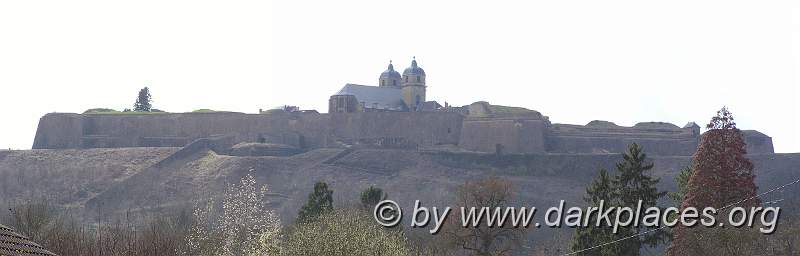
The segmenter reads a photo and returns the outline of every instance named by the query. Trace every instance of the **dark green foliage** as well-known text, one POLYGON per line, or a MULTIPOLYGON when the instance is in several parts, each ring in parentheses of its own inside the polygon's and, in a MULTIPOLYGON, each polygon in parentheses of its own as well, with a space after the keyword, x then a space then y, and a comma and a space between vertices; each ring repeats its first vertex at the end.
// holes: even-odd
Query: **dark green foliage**
POLYGON ((367 209, 371 209, 381 201, 388 199, 388 194, 383 192, 382 189, 374 187, 375 186, 371 186, 364 190, 361 194, 361 203, 363 207, 367 209))
MULTIPOLYGON (((601 200, 605 201, 605 207, 613 206, 626 207, 637 209, 639 201, 642 201, 642 209, 656 206, 659 199, 667 194, 655 188, 660 179, 651 177, 647 172, 653 168, 653 164, 647 160, 641 146, 634 143, 628 146, 628 150, 623 156, 623 161, 616 164, 617 175, 610 179, 606 170, 601 170, 599 176, 595 179, 587 190, 588 196, 585 200, 592 206, 598 206, 601 200)), ((644 227, 621 227, 615 235, 611 231, 611 227, 605 226, 578 228, 573 243, 573 250, 578 250, 625 238, 648 230, 644 227)), ((638 255, 642 245, 655 246, 667 239, 669 234, 662 230, 658 230, 648 234, 628 239, 593 250, 587 251, 579 255, 638 255)), ((623 220, 628 217, 622 216, 623 220)))
POLYGON ((680 207, 686 194, 688 187, 688 181, 692 174, 693 170, 690 165, 685 167, 681 171, 674 179, 678 187, 678 191, 668 193, 668 195, 673 201, 676 207, 680 207))
MULTIPOLYGON (((666 195, 666 192, 660 191, 655 187, 660 180, 652 177, 648 174, 654 165, 646 159, 646 154, 643 153, 642 147, 635 143, 629 145, 628 150, 623 156, 624 160, 616 165, 619 174, 615 177, 614 184, 619 194, 619 199, 621 206, 628 207, 632 209, 636 209, 639 201, 642 201, 642 209, 657 206, 657 201, 666 195)), ((668 234, 663 230, 659 230, 637 238, 629 239, 622 242, 625 255, 639 255, 639 251, 642 245, 654 246, 666 240, 668 234)), ((620 229, 619 235, 628 236, 646 231, 646 227, 635 227, 631 226, 620 229)))
POLYGON ((144 88, 140 90, 138 96, 134 105, 134 109, 133 110, 137 112, 150 112, 152 109, 152 101, 150 92, 148 87, 144 87, 144 88))
POLYGON ((328 185, 324 182, 317 182, 314 187, 314 191, 309 194, 308 200, 304 206, 299 210, 297 221, 299 223, 307 223, 315 221, 320 215, 334 211, 333 210, 333 201, 332 197, 333 191, 328 189, 328 185))
MULTIPOLYGON (((597 215, 590 215, 590 226, 577 228, 572 243, 572 251, 578 251, 598 245, 602 243, 617 239, 611 226, 601 225, 597 227, 597 215)), ((586 190, 587 196, 583 199, 591 206, 598 207, 602 201, 605 207, 612 207, 617 205, 618 197, 616 189, 613 182, 606 169, 601 169, 598 175, 586 190)), ((620 249, 620 244, 609 245, 579 253, 577 255, 593 256, 608 255, 619 255, 620 249)))

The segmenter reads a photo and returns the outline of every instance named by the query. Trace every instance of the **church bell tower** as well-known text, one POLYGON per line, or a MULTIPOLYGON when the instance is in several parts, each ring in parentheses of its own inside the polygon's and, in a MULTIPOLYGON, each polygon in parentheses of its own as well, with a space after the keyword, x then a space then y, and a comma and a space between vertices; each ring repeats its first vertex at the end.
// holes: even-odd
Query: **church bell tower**
POLYGON ((425 101, 426 86, 425 77, 426 79, 425 71, 419 67, 415 58, 415 56, 412 61, 411 66, 405 69, 402 75, 402 88, 401 88, 403 100, 409 111, 419 111, 421 106, 425 101))

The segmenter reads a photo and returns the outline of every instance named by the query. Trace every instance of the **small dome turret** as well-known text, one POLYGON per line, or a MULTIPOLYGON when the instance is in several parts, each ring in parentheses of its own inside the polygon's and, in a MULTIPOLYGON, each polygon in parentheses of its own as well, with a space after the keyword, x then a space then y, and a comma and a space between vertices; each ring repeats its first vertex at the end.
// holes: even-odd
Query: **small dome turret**
POLYGON ((392 86, 399 87, 400 85, 401 76, 399 72, 395 71, 391 59, 390 62, 386 71, 382 72, 379 78, 379 85, 382 86, 392 86))
POLYGON ((421 68, 419 67, 415 58, 415 56, 412 61, 412 62, 411 66, 405 69, 403 73, 403 75, 408 75, 425 76, 425 71, 421 68))
POLYGON ((399 72, 395 71, 394 67, 391 60, 390 59, 390 63, 388 66, 387 70, 382 73, 381 74, 380 78, 398 78, 398 80, 401 76, 399 72))

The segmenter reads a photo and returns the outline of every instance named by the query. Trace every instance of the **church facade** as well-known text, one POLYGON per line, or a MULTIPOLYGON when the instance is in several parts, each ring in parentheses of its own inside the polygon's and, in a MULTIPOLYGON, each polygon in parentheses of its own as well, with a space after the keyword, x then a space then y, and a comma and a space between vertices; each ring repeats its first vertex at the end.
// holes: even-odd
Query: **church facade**
POLYGON ((394 65, 390 62, 386 71, 382 72, 379 77, 378 86, 363 85, 355 84, 347 84, 329 99, 329 113, 379 112, 406 112, 433 111, 443 107, 434 101, 426 101, 426 75, 424 70, 418 64, 414 57, 410 66, 403 71, 402 75, 394 69, 394 65))

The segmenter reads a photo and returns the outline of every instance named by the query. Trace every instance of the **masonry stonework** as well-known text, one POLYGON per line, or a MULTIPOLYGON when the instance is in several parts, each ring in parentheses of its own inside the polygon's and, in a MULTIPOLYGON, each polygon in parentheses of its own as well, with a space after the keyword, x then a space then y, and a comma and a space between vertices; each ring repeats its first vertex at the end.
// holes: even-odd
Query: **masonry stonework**
MULTIPOLYGON (((535 112, 524 114, 510 114, 494 113, 488 103, 476 103, 474 115, 455 112, 370 112, 321 114, 276 112, 267 114, 219 113, 145 114, 86 114, 50 113, 41 118, 33 145, 34 149, 149 147, 182 147, 198 139, 229 135, 233 143, 268 143, 286 145, 306 150, 329 147, 345 147, 358 144, 397 145, 420 148, 448 145, 469 151, 508 154, 554 154, 621 153, 631 143, 638 143, 644 146, 649 154, 684 156, 693 155, 701 135, 694 127, 681 128, 667 123, 641 123, 631 127, 617 126, 612 123, 596 121, 586 125, 551 124, 547 117, 535 112)), ((772 138, 757 131, 744 130, 749 154, 773 153, 772 138)))

